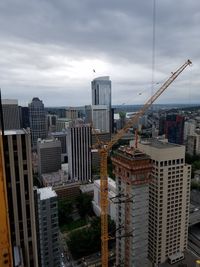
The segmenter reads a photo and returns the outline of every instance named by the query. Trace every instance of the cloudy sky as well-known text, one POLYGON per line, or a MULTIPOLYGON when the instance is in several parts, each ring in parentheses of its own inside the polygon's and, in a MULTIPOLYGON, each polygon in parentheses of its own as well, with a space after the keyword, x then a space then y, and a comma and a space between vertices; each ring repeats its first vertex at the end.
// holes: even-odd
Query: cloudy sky
MULTIPOLYGON (((151 95, 152 79, 153 0, 40 0, 0 0, 0 85, 4 98, 17 98, 20 104, 26 105, 34 96, 40 97, 46 106, 77 106, 91 103, 91 80, 97 76, 109 75, 112 81, 112 104, 137 104, 142 103, 151 95)), ((200 0, 156 0, 155 45, 155 57, 154 90, 166 80, 170 75, 174 71, 189 58, 193 61, 193 66, 187 68, 161 97, 157 103, 200 103, 200 16, 200 0)))

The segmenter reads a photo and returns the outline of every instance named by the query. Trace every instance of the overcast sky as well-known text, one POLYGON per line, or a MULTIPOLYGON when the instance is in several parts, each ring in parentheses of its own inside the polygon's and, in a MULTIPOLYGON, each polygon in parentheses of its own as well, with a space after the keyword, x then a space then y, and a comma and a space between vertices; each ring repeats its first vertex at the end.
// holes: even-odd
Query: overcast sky
MULTIPOLYGON (((98 76, 109 75, 112 81, 112 104, 141 104, 151 95, 152 77, 153 0, 44 0, 0 0, 0 82, 3 98, 17 98, 20 104, 26 105, 33 97, 37 96, 43 100, 45 106, 74 106, 91 104, 91 80, 98 76)), ((187 68, 159 99, 158 103, 200 103, 200 16, 200 0, 156 0, 155 49, 155 89, 189 58, 193 61, 193 66, 187 68)))

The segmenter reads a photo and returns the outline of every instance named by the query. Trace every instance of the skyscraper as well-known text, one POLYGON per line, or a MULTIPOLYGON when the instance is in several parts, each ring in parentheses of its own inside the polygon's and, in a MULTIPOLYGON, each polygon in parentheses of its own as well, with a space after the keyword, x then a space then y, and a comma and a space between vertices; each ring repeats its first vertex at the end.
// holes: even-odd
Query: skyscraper
POLYGON ((184 136, 184 117, 176 114, 170 114, 172 115, 167 115, 166 118, 161 117, 159 124, 159 134, 165 134, 167 139, 171 143, 179 144, 183 144, 184 136))
POLYGON ((90 125, 86 125, 82 124, 84 125, 78 125, 71 127, 68 128, 67 141, 68 160, 69 166, 69 175, 72 181, 73 180, 82 182, 86 181, 91 180, 91 129, 90 125))
POLYGON ((9 214, 11 233, 11 238, 12 246, 21 248, 23 257, 24 263, 26 267, 38 267, 37 248, 35 225, 35 212, 34 208, 33 185, 32 171, 31 152, 31 148, 30 133, 24 130, 11 130, 9 131, 5 131, 4 140, 5 165, 5 169, 7 188, 8 202, 9 214))
POLYGON ((50 139, 42 140, 38 139, 37 144, 38 164, 39 174, 41 175, 43 174, 52 172, 56 172, 61 169, 61 142, 58 140, 54 139, 50 139))
POLYGON ((19 112, 18 101, 16 100, 9 99, 5 99, 3 100, 2 101, 3 116, 4 122, 4 129, 7 130, 16 129, 20 129, 20 119, 19 112))
POLYGON ((117 198, 115 198, 117 209, 117 217, 116 227, 118 230, 116 234, 116 261, 118 266, 148 267, 148 219, 149 209, 148 205, 149 201, 149 191, 150 175, 152 168, 151 160, 150 157, 138 150, 124 146, 118 149, 114 154, 112 158, 112 162, 114 166, 114 172, 116 176, 116 193, 117 198))
POLYGON ((104 77, 99 77, 94 79, 91 83, 92 91, 92 105, 106 105, 108 109, 109 117, 109 131, 111 134, 112 130, 112 119, 111 102, 111 81, 109 77, 110 76, 102 76, 104 77))
POLYGON ((94 79, 91 84, 92 86, 92 105, 107 105, 110 110, 111 106, 111 81, 109 78, 109 76, 102 76, 104 77, 99 77, 94 79))
POLYGON ((85 107, 86 113, 86 123, 91 123, 93 128, 98 129, 100 133, 101 132, 108 133, 110 132, 110 115, 108 107, 105 105, 93 105, 91 106, 87 106, 85 107))
POLYGON ((35 194, 36 215, 37 219, 38 253, 39 257, 39 261, 40 267, 57 267, 61 266, 59 243, 59 235, 58 216, 58 212, 57 195, 55 191, 53 191, 51 187, 36 189, 35 194))
POLYGON ((139 143, 139 148, 151 157, 154 167, 152 173, 152 182, 150 183, 149 196, 149 245, 148 254, 151 261, 155 266, 168 260, 172 263, 174 263, 180 260, 184 257, 183 252, 187 247, 189 214, 190 192, 191 169, 190 165, 185 164, 185 147, 152 139, 147 142, 139 143))
POLYGON ((38 98, 37 97, 33 98, 31 103, 29 105, 30 126, 31 130, 32 142, 32 146, 35 147, 37 143, 37 139, 39 138, 44 139, 46 138, 46 132, 47 134, 46 127, 46 118, 45 114, 44 105, 42 101, 38 98))

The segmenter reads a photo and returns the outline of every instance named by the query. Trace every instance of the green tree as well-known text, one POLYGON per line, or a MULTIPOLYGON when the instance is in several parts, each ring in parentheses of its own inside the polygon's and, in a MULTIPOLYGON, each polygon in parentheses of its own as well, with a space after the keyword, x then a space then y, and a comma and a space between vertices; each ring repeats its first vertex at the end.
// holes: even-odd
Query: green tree
POLYGON ((58 209, 59 225, 61 226, 70 222, 71 220, 72 222, 72 217, 71 217, 73 209, 73 203, 69 201, 64 200, 60 200, 59 202, 58 200, 58 209))
POLYGON ((76 205, 80 215, 82 218, 86 216, 87 215, 92 215, 93 213, 92 205, 92 201, 93 197, 85 193, 83 193, 77 197, 76 200, 77 205, 76 203, 76 205))
MULTIPOLYGON (((68 242, 67 242, 71 252, 75 258, 79 258, 84 256, 88 256, 90 254, 97 252, 101 250, 101 222, 99 217, 95 217, 91 222, 91 224, 89 228, 79 230, 71 232, 69 236, 68 242)), ((109 217, 108 222, 109 233, 115 234, 115 223, 109 217)), ((114 240, 112 240, 109 244, 109 245, 114 242, 114 240)))

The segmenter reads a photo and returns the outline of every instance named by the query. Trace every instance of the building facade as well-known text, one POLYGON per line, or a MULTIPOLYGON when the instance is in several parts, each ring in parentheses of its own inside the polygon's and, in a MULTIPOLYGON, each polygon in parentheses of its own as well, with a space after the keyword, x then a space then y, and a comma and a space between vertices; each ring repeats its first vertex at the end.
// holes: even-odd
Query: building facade
POLYGON ((46 139, 42 140, 38 139, 37 144, 38 164, 38 169, 39 175, 41 175, 47 173, 56 172, 61 169, 61 143, 59 140, 53 139, 46 139))
POLYGON ((93 105, 91 106, 87 106, 85 107, 86 113, 86 123, 89 123, 93 125, 91 126, 95 129, 99 130, 99 132, 104 132, 109 133, 110 131, 110 115, 108 107, 105 105, 93 105))
POLYGON ((99 77, 94 79, 91 83, 92 91, 92 105, 107 105, 109 108, 110 110, 111 106, 111 81, 109 77, 110 76, 102 76, 104 77, 99 77))
POLYGON ((59 233, 58 216, 58 212, 57 195, 54 190, 50 187, 36 189, 35 194, 36 212, 37 221, 38 243, 39 267, 57 267, 61 266, 61 262, 59 242, 59 233))
POLYGON ((38 98, 36 97, 34 98, 33 98, 31 103, 29 105, 29 112, 30 124, 32 140, 32 146, 35 147, 36 147, 37 141, 38 138, 45 139, 47 134, 47 128, 45 111, 43 102, 38 98))
POLYGON ((181 144, 183 144, 184 138, 184 117, 180 115, 174 114, 170 114, 165 117, 161 117, 160 119, 159 126, 159 134, 161 135, 165 134, 166 137, 170 143, 181 144))
POLYGON ((37 246, 35 224, 35 211, 34 207, 33 184, 32 170, 31 153, 31 142, 30 133, 24 130, 12 130, 8 131, 5 131, 4 140, 5 162, 5 170, 7 186, 8 203, 10 224, 11 232, 11 238, 12 246, 17 248, 21 248, 22 253, 24 262, 24 266, 29 267, 38 267, 37 246))
POLYGON ((3 117, 4 123, 4 129, 7 130, 16 129, 20 129, 20 119, 19 112, 18 101, 16 100, 7 99, 3 99, 2 102, 3 117))
POLYGON ((187 246, 188 232, 189 214, 190 192, 191 169, 190 165, 185 164, 185 148, 186 147, 170 143, 159 141, 156 139, 152 139, 147 142, 139 143, 138 145, 141 150, 150 156, 154 166, 152 173, 152 182, 150 183, 149 194, 149 243, 148 254, 153 266, 157 266, 162 263, 169 259, 170 263, 175 263, 183 258, 183 253, 187 246))
POLYGON ((82 124, 84 125, 77 125, 73 127, 69 127, 68 129, 67 138, 67 143, 69 171, 70 180, 84 182, 90 180, 91 180, 91 129, 90 125, 82 124))
MULTIPOLYGON (((116 205, 112 199, 116 198, 116 185, 115 181, 110 178, 108 178, 108 199, 109 203, 108 208, 108 214, 110 215, 111 219, 115 221, 116 223, 116 205)), ((94 212, 97 216, 100 216, 101 211, 100 202, 100 180, 95 180, 93 189, 94 191, 94 195, 92 203, 94 212)))
POLYGON ((186 152, 190 155, 192 156, 196 155, 200 155, 200 134, 198 133, 194 133, 192 134, 187 136, 186 148, 186 152))
POLYGON ((150 175, 152 168, 151 160, 150 157, 138 150, 130 147, 123 146, 116 151, 112 157, 112 162, 114 167, 114 171, 116 179, 116 188, 117 198, 113 199, 117 206, 116 227, 118 230, 116 233, 116 262, 118 266, 135 267, 148 267, 148 227, 149 223, 148 219, 149 211, 149 191, 150 175))

